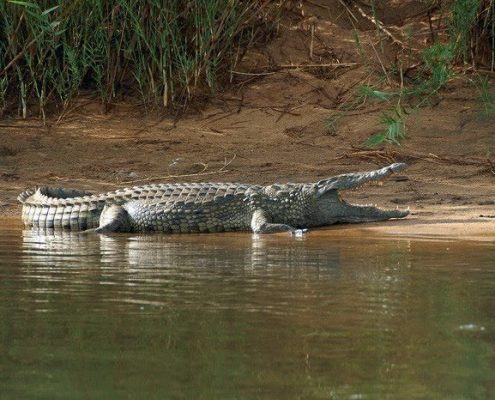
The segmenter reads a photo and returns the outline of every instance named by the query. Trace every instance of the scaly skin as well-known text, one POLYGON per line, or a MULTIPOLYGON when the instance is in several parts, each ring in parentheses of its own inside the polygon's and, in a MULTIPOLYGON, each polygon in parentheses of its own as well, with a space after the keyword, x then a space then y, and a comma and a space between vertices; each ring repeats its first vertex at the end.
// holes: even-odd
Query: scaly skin
POLYGON ((74 230, 93 230, 97 232, 122 232, 153 231, 176 233, 237 231, 251 230, 256 233, 267 233, 303 229, 340 223, 352 223, 376 221, 405 217, 409 211, 385 210, 370 206, 351 205, 340 198, 338 191, 353 188, 371 180, 379 180, 407 166, 397 163, 375 171, 340 175, 310 184, 287 183, 264 186, 234 183, 155 184, 122 189, 97 195, 71 190, 42 187, 21 193, 18 198, 23 205, 22 219, 25 225, 40 228, 60 228, 74 230))

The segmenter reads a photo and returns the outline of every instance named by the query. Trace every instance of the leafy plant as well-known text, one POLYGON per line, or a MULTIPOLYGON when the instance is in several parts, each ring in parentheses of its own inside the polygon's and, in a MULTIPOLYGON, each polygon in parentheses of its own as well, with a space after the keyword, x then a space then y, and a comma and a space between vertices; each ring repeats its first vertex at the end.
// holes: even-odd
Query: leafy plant
POLYGON ((472 81, 476 89, 477 99, 480 105, 481 111, 481 115, 484 117, 489 117, 495 115, 495 95, 491 90, 488 77, 481 75, 476 75, 472 81))
MULTIPOLYGON (((341 107, 342 111, 328 119, 331 123, 334 130, 338 121, 345 116, 345 110, 351 105, 370 99, 394 104, 380 116, 380 123, 384 126, 383 130, 369 138, 365 143, 368 146, 376 146, 386 142, 398 145, 406 136, 406 123, 407 115, 430 103, 455 75, 454 70, 454 64, 459 60, 475 62, 472 58, 481 56, 477 53, 482 46, 477 44, 473 50, 472 44, 473 40, 478 42, 483 38, 489 38, 491 49, 491 70, 495 69, 495 3, 491 0, 453 0, 449 3, 450 11, 450 19, 447 24, 448 32, 448 41, 436 41, 422 52, 421 68, 412 83, 408 85, 401 85, 399 91, 388 91, 379 89, 380 83, 363 85, 359 86, 355 99, 346 106, 341 107)), ((475 85, 484 115, 492 114, 495 110, 495 97, 490 90, 488 78, 479 76, 472 81, 475 85)), ((358 36, 354 33, 354 39, 361 58, 365 58, 363 48, 358 36)), ((398 70, 402 82, 402 73, 396 64, 386 71, 387 76, 396 75, 398 70)), ((374 20, 377 19, 375 4, 372 0, 371 5, 374 20)))
POLYGON ((480 15, 479 10, 481 4, 481 0, 454 0, 451 4, 451 18, 449 24, 449 35, 450 37, 449 44, 452 49, 452 53, 464 61, 468 60, 470 56, 470 49, 471 45, 472 31, 480 15))
POLYGON ((422 77, 418 78, 415 84, 407 92, 408 95, 422 95, 431 96, 437 94, 453 76, 453 68, 454 53, 452 44, 445 45, 441 43, 437 42, 425 49, 422 56, 423 66, 422 71, 427 78, 422 77))
POLYGON ((405 138, 406 132, 405 119, 406 113, 399 104, 393 111, 393 113, 384 113, 381 117, 381 123, 385 126, 385 130, 378 133, 372 136, 366 141, 366 145, 372 147, 376 146, 385 142, 400 145, 400 141, 405 138))

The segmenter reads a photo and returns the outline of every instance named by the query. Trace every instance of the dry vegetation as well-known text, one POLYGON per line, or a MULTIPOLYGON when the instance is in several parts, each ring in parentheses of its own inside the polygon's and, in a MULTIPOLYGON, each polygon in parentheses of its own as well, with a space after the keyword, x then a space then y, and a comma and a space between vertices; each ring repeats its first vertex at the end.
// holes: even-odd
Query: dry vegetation
POLYGON ((236 2, 225 0, 182 1, 178 0, 58 1, 26 1, 9 0, 0 2, 0 54, 4 55, 0 60, 0 114, 17 112, 25 118, 30 115, 45 117, 46 112, 62 112, 76 95, 91 93, 102 103, 105 110, 112 103, 126 98, 139 97, 144 107, 177 107, 193 98, 217 87, 219 79, 224 79, 242 57, 248 45, 269 34, 277 11, 277 2, 258 0, 236 2))

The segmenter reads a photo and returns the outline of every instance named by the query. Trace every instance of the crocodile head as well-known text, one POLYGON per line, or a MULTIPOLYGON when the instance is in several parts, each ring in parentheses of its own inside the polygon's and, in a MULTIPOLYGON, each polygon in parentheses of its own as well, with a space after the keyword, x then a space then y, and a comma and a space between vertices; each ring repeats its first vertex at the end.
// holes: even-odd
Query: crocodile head
POLYGON ((319 182, 315 184, 317 208, 313 219, 322 225, 328 225, 336 223, 356 223, 386 220, 392 218, 404 218, 409 214, 409 210, 385 210, 372 205, 354 205, 347 202, 341 198, 339 191, 358 187, 369 181, 379 181, 406 167, 406 164, 400 163, 396 163, 375 171, 353 173, 336 176, 319 182))

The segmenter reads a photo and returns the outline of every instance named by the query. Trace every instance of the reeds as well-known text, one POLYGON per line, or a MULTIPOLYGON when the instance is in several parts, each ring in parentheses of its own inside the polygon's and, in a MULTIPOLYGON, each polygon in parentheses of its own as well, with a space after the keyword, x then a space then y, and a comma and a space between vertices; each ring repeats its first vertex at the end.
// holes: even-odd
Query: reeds
POLYGON ((3 0, 0 4, 0 113, 16 111, 24 117, 31 113, 45 115, 46 110, 54 105, 63 108, 72 98, 83 90, 95 94, 105 107, 119 96, 139 94, 145 106, 176 107, 184 104, 199 93, 214 90, 222 77, 226 77, 240 59, 247 46, 271 26, 270 9, 277 2, 262 0, 235 1, 231 0, 56 0, 23 1, 3 0))

